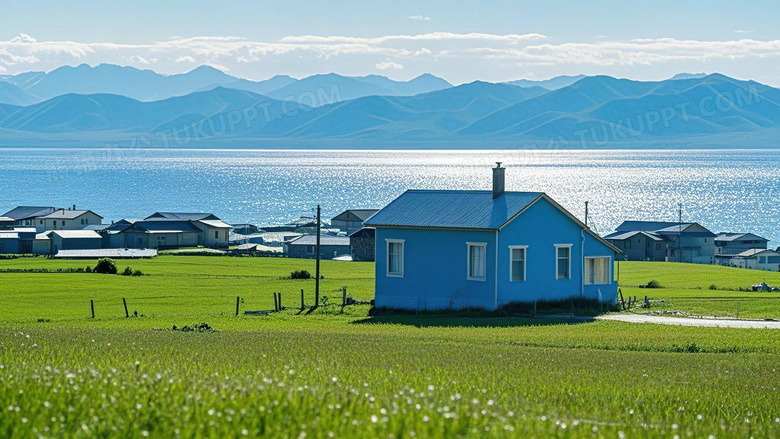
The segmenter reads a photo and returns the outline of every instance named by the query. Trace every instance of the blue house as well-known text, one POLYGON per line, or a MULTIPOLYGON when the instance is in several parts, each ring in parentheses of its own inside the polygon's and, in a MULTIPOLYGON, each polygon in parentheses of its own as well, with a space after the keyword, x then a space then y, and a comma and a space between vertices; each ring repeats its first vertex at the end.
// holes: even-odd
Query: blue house
POLYGON ((620 251, 588 228, 543 192, 504 192, 504 168, 499 165, 493 169, 493 191, 408 190, 367 220, 365 226, 376 228, 376 287, 375 306, 382 307, 423 310, 478 308, 493 310, 513 302, 527 302, 582 297, 600 299, 606 302, 616 302, 617 285, 614 280, 613 259, 620 251))

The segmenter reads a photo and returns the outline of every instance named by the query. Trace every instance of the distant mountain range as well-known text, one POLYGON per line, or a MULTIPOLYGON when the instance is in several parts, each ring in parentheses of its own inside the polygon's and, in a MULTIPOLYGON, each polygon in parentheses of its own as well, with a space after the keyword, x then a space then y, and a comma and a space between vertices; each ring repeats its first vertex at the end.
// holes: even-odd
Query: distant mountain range
POLYGON ((344 100, 371 95, 407 96, 452 87, 446 80, 426 74, 407 82, 394 81, 381 76, 347 77, 335 74, 317 75, 299 80, 283 75, 257 82, 230 76, 210 66, 201 66, 187 73, 167 76, 152 71, 107 64, 102 64, 94 67, 84 64, 76 67, 64 66, 47 73, 41 72, 29 72, 14 76, 0 76, 0 103, 16 105, 29 105, 67 94, 115 94, 141 101, 156 101, 200 91, 206 91, 220 86, 247 91, 279 99, 291 98, 296 100, 304 94, 311 94, 315 97, 309 105, 319 106, 325 103, 333 103, 335 99, 344 100))
POLYGON ((560 76, 545 80, 540 81, 523 79, 507 82, 507 84, 514 85, 520 87, 541 87, 550 90, 555 90, 569 86, 586 77, 585 75, 577 75, 575 76, 560 76))
MULTIPOLYGON (((751 81, 741 81, 721 75, 682 74, 665 81, 641 82, 602 76, 582 77, 569 85, 561 86, 563 79, 536 85, 495 84, 479 81, 454 87, 431 75, 423 75, 405 83, 378 76, 348 77, 337 75, 317 75, 299 80, 280 75, 263 82, 244 81, 207 67, 186 74, 167 77, 134 69, 120 72, 149 78, 149 84, 137 88, 104 81, 100 87, 124 87, 123 92, 159 96, 166 88, 151 83, 177 78, 177 93, 188 87, 198 90, 181 96, 145 101, 116 93, 67 93, 30 105, 30 97, 53 93, 52 72, 43 77, 29 74, 12 77, 19 85, 0 82, 0 97, 6 96, 10 103, 0 104, 0 146, 55 145, 77 146, 127 142, 142 136, 146 145, 272 147, 292 145, 303 147, 441 147, 464 148, 520 147, 533 146, 548 148, 703 147, 776 147, 775 139, 780 132, 780 90, 751 81)), ((72 88, 88 88, 87 80, 72 88)))

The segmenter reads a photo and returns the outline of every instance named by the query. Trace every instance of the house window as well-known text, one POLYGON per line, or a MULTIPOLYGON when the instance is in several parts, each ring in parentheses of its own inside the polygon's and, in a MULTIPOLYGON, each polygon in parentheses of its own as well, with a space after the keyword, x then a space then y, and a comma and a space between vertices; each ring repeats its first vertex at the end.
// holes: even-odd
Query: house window
POLYGON ((527 246, 509 246, 510 256, 510 281, 526 281, 526 262, 527 246))
POLYGON ((219 239, 219 235, 218 231, 215 231, 215 239, 219 239))
POLYGON ((656 243, 656 250, 662 250, 662 244, 660 243, 656 243))
POLYGON ((594 258, 585 258, 585 285, 600 285, 609 284, 610 264, 610 257, 598 257, 594 258))
POLYGON ((57 226, 57 222, 55 219, 53 222, 53 226, 56 227, 57 226))
POLYGON ((316 246, 312 245, 308 245, 307 247, 306 245, 306 253, 309 255, 314 255, 316 252, 316 246))
POLYGON ((477 280, 484 281, 486 278, 486 243, 467 243, 467 259, 468 263, 467 272, 467 280, 477 280))
POLYGON ((81 219, 81 224, 84 225, 84 219, 81 219))
POLYGON ((556 251, 556 279, 571 279, 571 244, 559 244, 555 245, 556 251))
POLYGON ((387 277, 403 277, 404 273, 404 252, 405 240, 387 239, 387 277))

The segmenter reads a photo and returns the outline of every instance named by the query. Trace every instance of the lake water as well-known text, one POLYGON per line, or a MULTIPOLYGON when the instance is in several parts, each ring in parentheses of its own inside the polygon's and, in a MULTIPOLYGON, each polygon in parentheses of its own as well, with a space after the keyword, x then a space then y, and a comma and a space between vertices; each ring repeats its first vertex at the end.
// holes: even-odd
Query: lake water
POLYGON ((678 203, 683 205, 683 221, 697 221, 714 231, 750 231, 771 239, 776 247, 780 238, 780 154, 773 150, 744 150, 542 151, 536 150, 470 151, 339 151, 177 150, 0 149, 0 211, 4 212, 18 205, 44 205, 88 207, 109 220, 144 217, 156 211, 209 211, 229 222, 246 222, 264 225, 282 223, 310 213, 320 203, 327 219, 347 208, 380 208, 407 189, 490 189, 492 163, 502 161, 507 167, 507 190, 546 192, 578 217, 583 218, 585 201, 590 201, 591 222, 600 233, 610 232, 624 219, 677 221, 678 203))

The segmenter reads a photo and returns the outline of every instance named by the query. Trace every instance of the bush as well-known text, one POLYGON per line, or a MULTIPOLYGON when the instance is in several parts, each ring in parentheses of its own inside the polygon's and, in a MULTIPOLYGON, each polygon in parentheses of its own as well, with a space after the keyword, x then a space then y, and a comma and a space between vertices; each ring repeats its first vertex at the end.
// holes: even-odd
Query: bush
POLYGON ((307 280, 312 278, 312 276, 308 271, 304 270, 300 270, 296 271, 293 271, 290 275, 290 279, 303 279, 307 280))
POLYGON ((92 267, 91 266, 87 266, 85 269, 85 273, 92 273, 93 271, 92 267))
POLYGON ((107 274, 117 274, 117 268, 115 263, 112 259, 104 258, 99 260, 96 266, 93 271, 96 273, 107 274))
POLYGON ((126 267, 122 273, 120 274, 124 276, 129 276, 133 275, 133 271, 130 267, 126 267))
POLYGON ((656 280, 652 280, 647 284, 640 287, 644 288, 655 289, 662 288, 661 284, 657 281, 656 280))
POLYGON ((142 276, 144 275, 142 271, 140 270, 135 270, 132 272, 132 276, 142 276))
POLYGON ((710 290, 717 290, 717 286, 715 284, 711 284, 709 287, 710 290))

